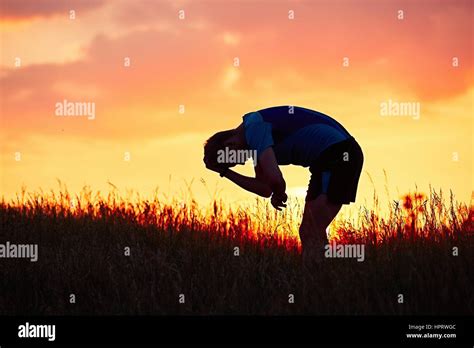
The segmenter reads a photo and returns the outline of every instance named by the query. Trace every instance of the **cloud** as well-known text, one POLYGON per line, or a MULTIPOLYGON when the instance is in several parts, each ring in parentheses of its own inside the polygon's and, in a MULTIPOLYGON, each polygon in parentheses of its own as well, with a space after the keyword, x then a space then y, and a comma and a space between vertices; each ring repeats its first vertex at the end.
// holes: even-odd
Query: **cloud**
MULTIPOLYGON (((85 45, 78 60, 61 64, 33 64, 18 68, 3 68, 0 75, 3 114, 12 136, 26 135, 33 132, 107 138, 146 138, 227 127, 230 122, 238 122, 239 115, 262 104, 284 104, 301 96, 317 96, 320 91, 342 98, 383 86, 398 94, 427 101, 433 101, 461 94, 473 85, 470 20, 465 1, 443 7, 436 2, 426 9, 408 2, 376 2, 361 6, 350 3, 327 3, 323 6, 315 6, 313 2, 278 2, 271 8, 258 1, 251 6, 244 2, 215 3, 126 1, 111 7, 117 24, 122 23, 125 28, 119 36, 109 25, 85 45), (54 118, 54 104, 65 99, 72 101, 94 101, 97 105, 97 119, 92 122, 54 118), (406 22, 397 21, 396 12, 400 5, 406 10, 406 22), (453 68, 450 64, 453 55, 459 56, 461 67, 453 68), (186 12, 186 20, 179 20, 176 13, 181 6, 186 12), (295 9, 295 21, 287 18, 288 9, 295 9), (349 68, 342 67, 342 57, 350 58, 349 68), (233 67, 233 57, 239 57, 240 67, 233 67), (178 107, 185 104, 186 114, 178 114, 178 107), (132 64, 124 68, 124 60, 127 56, 132 64)), ((37 52, 42 48, 32 45, 37 52)))
POLYGON ((96 8, 102 5, 106 1, 102 0, 71 0, 67 1, 47 0, 2 0, 1 5, 0 19, 5 20, 23 20, 38 17, 47 17, 64 13, 66 16, 70 10, 75 10, 76 12, 83 11, 88 11, 96 8))
MULTIPOLYGON (((196 30, 178 34, 171 34, 152 30, 135 32, 121 38, 110 38, 104 35, 98 36, 90 43, 83 60, 64 64, 37 64, 14 69, 2 69, 1 85, 3 117, 9 124, 9 131, 17 135, 32 132, 58 133, 66 129, 70 135, 97 136, 104 137, 145 138, 195 130, 196 125, 188 119, 199 117, 199 111, 210 105, 205 103, 206 96, 219 80, 225 58, 220 54, 215 54, 217 42, 202 36, 196 30), (97 105, 97 118, 93 123, 54 118, 54 104, 65 99, 72 101, 94 101, 97 105), (187 107, 184 115, 178 114, 178 108, 182 103, 187 107), (130 67, 124 67, 124 58, 130 58, 130 67), (210 52, 200 49, 204 43, 210 52)), ((203 129, 213 123, 212 118, 206 117, 199 124, 199 128, 203 129)))

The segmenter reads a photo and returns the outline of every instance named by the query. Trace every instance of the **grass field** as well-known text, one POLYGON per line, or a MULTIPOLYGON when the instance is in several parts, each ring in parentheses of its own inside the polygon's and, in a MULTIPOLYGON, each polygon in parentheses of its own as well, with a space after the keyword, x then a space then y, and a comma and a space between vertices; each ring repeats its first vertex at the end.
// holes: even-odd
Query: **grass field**
POLYGON ((372 209, 361 208, 355 218, 336 221, 331 232, 332 240, 341 243, 365 243, 365 262, 348 259, 327 259, 312 273, 304 272, 301 265, 297 226, 301 207, 294 204, 285 213, 276 213, 265 201, 257 201, 255 208, 244 207, 231 209, 218 200, 204 210, 193 201, 134 200, 122 196, 115 190, 104 197, 87 189, 73 197, 64 187, 58 192, 28 194, 23 191, 16 200, 0 204, 0 243, 36 243, 40 246, 38 262, 21 259, 1 259, 0 314, 262 314, 474 314, 473 286, 474 282, 474 214, 472 208, 434 190, 426 196, 418 193, 405 196, 400 202, 389 202, 389 214, 383 218, 377 210, 378 200, 372 209), (403 294, 403 303, 399 303, 399 294, 403 294), (71 303, 71 294, 75 295, 75 303, 71 303))

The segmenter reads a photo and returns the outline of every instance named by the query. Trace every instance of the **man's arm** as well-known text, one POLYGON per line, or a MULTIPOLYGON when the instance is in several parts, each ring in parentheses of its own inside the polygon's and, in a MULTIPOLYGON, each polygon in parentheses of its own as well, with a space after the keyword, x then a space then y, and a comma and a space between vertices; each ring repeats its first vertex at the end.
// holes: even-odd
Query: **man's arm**
POLYGON ((270 147, 263 151, 258 160, 257 166, 255 168, 256 177, 254 178, 242 175, 229 169, 226 169, 222 172, 224 176, 239 186, 246 190, 267 198, 271 196, 271 203, 277 210, 281 210, 281 208, 286 207, 285 203, 287 199, 286 190, 286 184, 277 162, 273 149, 270 147))
POLYGON ((261 181, 267 183, 270 187, 273 193, 271 203, 277 210, 281 210, 281 208, 287 206, 283 203, 287 201, 286 188, 286 183, 281 172, 279 167, 272 147, 269 147, 260 154, 256 168, 256 176, 260 178, 261 181))
POLYGON ((285 193, 286 188, 286 184, 278 164, 272 147, 269 147, 261 153, 257 163, 256 172, 256 176, 261 178, 261 180, 267 183, 271 188, 273 193, 277 194, 281 194, 285 193))
POLYGON ((211 162, 205 157, 203 159, 207 169, 214 171, 218 173, 222 176, 227 178, 242 188, 246 190, 266 198, 270 197, 272 193, 270 186, 266 184, 262 181, 257 178, 248 177, 235 172, 227 167, 217 165, 211 162))
POLYGON ((227 178, 239 186, 246 190, 266 198, 270 197, 272 193, 271 187, 264 182, 260 181, 258 178, 254 178, 242 175, 233 171, 229 169, 225 171, 223 176, 227 178))

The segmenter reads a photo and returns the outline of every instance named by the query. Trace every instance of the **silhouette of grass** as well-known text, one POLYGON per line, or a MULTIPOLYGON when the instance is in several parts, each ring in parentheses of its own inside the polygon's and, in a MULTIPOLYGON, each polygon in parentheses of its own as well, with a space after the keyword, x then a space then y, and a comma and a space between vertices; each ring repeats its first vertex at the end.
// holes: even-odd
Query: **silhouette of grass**
POLYGON ((339 219, 332 225, 331 238, 339 243, 365 243, 365 262, 358 262, 354 259, 327 259, 310 274, 301 268, 300 247, 297 232, 302 206, 294 201, 283 213, 278 213, 266 202, 257 199, 255 206, 229 207, 222 201, 216 198, 210 206, 201 209, 191 197, 184 201, 159 199, 156 191, 153 199, 145 200, 130 193, 123 198, 115 187, 105 196, 86 187, 78 195, 71 195, 61 182, 59 191, 28 193, 24 188, 14 201, 0 203, 1 242, 39 244, 39 262, 14 259, 2 259, 0 313, 7 314, 243 314, 470 314, 474 311, 472 261, 474 257, 474 216, 472 207, 455 201, 452 193, 447 203, 441 191, 432 190, 427 196, 419 193, 408 194, 400 201, 391 201, 387 216, 380 215, 378 199, 374 193, 374 209, 361 208, 353 219, 339 219), (70 293, 76 296, 76 304, 69 303, 70 293), (404 304, 397 303, 399 293, 404 295, 404 304), (185 303, 179 303, 179 294, 184 294, 185 303), (294 295, 294 303, 289 303, 289 294, 294 295), (130 256, 125 256, 125 248, 130 248, 130 256))

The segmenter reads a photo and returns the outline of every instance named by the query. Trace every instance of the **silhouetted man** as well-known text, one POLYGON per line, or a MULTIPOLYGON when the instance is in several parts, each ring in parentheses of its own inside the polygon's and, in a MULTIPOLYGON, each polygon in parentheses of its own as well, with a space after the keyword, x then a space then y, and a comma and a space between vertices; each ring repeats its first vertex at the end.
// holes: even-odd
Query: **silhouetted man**
POLYGON ((237 128, 217 133, 208 139, 204 147, 204 161, 208 169, 218 172, 221 176, 227 178, 244 189, 264 197, 271 197, 271 203, 278 211, 286 206, 286 184, 278 165, 297 165, 309 168, 311 173, 302 222, 299 231, 303 252, 303 262, 308 266, 321 260, 327 243, 326 229, 344 204, 355 202, 358 183, 363 163, 363 154, 359 145, 346 129, 334 119, 317 111, 295 106, 277 106, 245 114, 242 122, 237 128), (246 162, 240 155, 245 152, 254 159, 255 169, 255 177, 248 177, 237 173, 229 168, 246 162))

